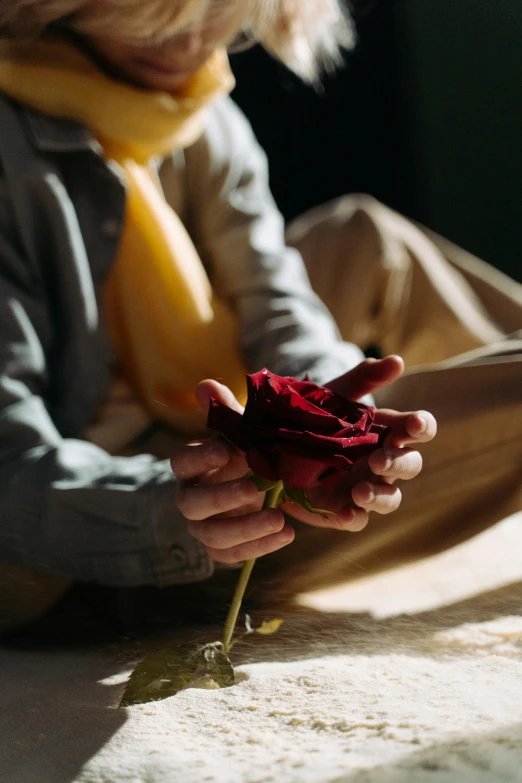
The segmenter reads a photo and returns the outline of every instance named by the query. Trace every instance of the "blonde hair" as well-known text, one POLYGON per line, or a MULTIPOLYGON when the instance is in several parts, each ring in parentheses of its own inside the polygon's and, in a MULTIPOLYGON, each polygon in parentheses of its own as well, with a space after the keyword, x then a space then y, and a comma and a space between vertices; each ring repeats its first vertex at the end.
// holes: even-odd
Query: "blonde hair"
POLYGON ((235 8, 244 20, 243 33, 262 45, 271 53, 306 80, 314 81, 324 69, 329 70, 342 62, 341 49, 353 44, 353 31, 349 16, 338 4, 343 0, 0 0, 0 36, 12 38, 40 35, 49 27, 65 26, 84 34, 109 33, 114 29, 119 36, 125 35, 140 40, 165 39, 179 31, 189 18, 194 18, 194 12, 199 10, 203 16, 217 6, 235 8), (82 20, 82 13, 87 12, 86 18, 82 20))

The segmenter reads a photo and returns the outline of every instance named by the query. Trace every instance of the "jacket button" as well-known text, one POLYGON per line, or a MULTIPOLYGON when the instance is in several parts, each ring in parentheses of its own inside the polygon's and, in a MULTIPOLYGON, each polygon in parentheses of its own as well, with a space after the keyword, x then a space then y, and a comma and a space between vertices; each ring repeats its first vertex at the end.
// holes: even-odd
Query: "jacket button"
POLYGON ((169 549, 169 556, 173 564, 180 567, 186 565, 187 559, 184 551, 181 547, 176 545, 172 545, 169 549))
POLYGON ((119 220, 111 218, 108 218, 102 222, 101 227, 101 231, 104 236, 111 239, 115 238, 120 235, 121 225, 119 220))

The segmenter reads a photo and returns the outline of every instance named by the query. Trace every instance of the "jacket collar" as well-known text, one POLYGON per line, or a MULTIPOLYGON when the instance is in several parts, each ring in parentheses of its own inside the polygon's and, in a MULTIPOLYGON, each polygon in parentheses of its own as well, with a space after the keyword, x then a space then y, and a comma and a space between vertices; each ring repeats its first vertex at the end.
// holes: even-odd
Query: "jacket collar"
POLYGON ((47 152, 73 152, 89 150, 99 153, 102 148, 88 130, 78 123, 68 120, 53 117, 39 112, 25 105, 23 108, 34 143, 38 149, 47 152))

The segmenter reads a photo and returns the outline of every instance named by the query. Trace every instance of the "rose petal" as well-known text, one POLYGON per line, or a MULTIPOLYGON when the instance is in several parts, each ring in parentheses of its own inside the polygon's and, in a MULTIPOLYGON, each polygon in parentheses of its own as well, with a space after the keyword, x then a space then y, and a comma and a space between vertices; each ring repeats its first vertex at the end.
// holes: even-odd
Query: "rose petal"
POLYGON ((207 422, 207 426, 211 429, 218 431, 239 448, 244 451, 250 446, 250 442, 244 428, 243 417, 241 414, 211 397, 207 422))
POLYGON ((288 485, 297 489, 309 489, 318 485, 320 476, 329 468, 329 465, 310 459, 305 456, 297 454, 290 454, 289 452, 275 448, 274 453, 278 455, 278 466, 277 471, 281 480, 288 485))
MULTIPOLYGON (((346 400, 328 389, 320 387, 307 380, 302 381, 289 377, 277 376, 266 369, 247 377, 248 391, 248 399, 245 411, 245 424, 257 425, 266 423, 266 414, 280 421, 282 426, 290 427, 291 423, 295 423, 296 429, 327 433, 339 433, 347 437, 354 427, 357 434, 363 434, 374 418, 374 409, 361 403, 346 400)), ((277 426, 275 421, 271 421, 270 426, 277 426)))
POLYGON ((309 489, 320 484, 323 476, 331 475, 332 470, 336 469, 340 472, 344 472, 350 469, 352 465, 350 460, 340 455, 316 455, 312 458, 297 451, 293 452, 286 448, 275 446, 272 453, 277 460, 277 471, 280 478, 290 486, 299 489, 309 489))
POLYGON ((300 430, 310 430, 334 434, 340 431, 347 431, 352 425, 359 431, 365 426, 367 416, 363 415, 354 421, 353 425, 345 420, 339 419, 309 403, 301 397, 291 387, 287 387, 282 392, 279 398, 274 401, 266 400, 262 403, 255 405, 247 403, 245 411, 245 421, 249 426, 258 425, 274 427, 281 426, 289 427, 294 426, 300 430))
POLYGON ((375 423, 371 425, 370 433, 376 433, 379 437, 379 441, 383 440, 387 436, 390 431, 390 427, 385 425, 375 424, 375 423))
POLYGON ((328 389, 317 386, 308 379, 303 380, 275 375, 266 370, 247 376, 248 397, 245 413, 241 415, 215 400, 211 401, 208 420, 208 426, 220 432, 245 453, 249 466, 258 474, 270 480, 283 479, 288 485, 301 489, 307 489, 349 470, 355 461, 370 453, 384 441, 389 429, 375 423, 375 412, 372 407, 346 400, 328 389))
POLYGON ((308 446, 308 451, 311 453, 318 449, 330 453, 340 453, 349 457, 349 452, 361 446, 373 445, 378 443, 380 434, 372 433, 350 437, 339 438, 330 436, 326 436, 316 433, 307 431, 301 432, 293 430, 288 430, 280 428, 277 433, 270 436, 277 440, 282 446, 290 441, 295 449, 297 442, 304 447, 308 446))
POLYGON ((253 472, 262 477, 271 480, 279 480, 280 478, 277 466, 276 464, 271 464, 270 460, 259 450, 252 446, 246 452, 246 459, 249 466, 253 472))

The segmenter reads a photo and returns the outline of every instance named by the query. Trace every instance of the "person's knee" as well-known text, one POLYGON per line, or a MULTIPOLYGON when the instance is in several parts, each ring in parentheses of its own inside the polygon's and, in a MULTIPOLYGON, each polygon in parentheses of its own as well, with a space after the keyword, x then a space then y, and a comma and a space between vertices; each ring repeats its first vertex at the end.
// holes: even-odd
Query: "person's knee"
POLYGON ((345 194, 334 201, 332 205, 334 211, 338 217, 343 217, 347 219, 351 219, 358 213, 363 213, 366 215, 371 215, 384 207, 378 200, 369 194, 363 193, 345 194))

